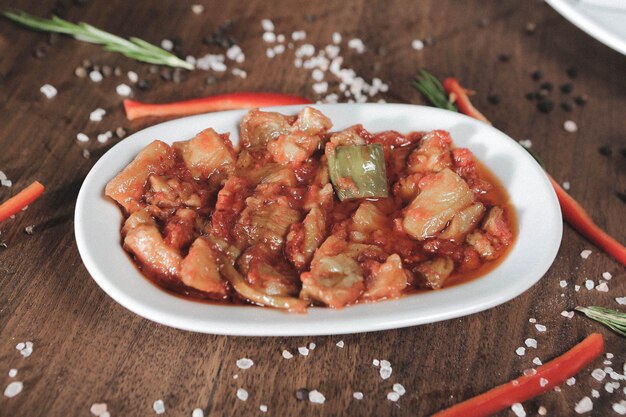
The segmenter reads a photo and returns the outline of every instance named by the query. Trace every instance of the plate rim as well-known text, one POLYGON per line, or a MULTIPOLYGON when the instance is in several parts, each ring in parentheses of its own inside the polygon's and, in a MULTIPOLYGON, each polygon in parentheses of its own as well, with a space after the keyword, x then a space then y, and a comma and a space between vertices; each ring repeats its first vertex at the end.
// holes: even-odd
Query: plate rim
MULTIPOLYGON (((112 298, 127 309, 144 318, 167 326, 190 331, 213 334, 251 336, 306 336, 340 334, 345 334, 393 329, 436 322, 477 313, 507 302, 525 292, 533 286, 543 277, 554 261, 561 243, 563 226, 560 209, 556 195, 544 171, 528 153, 517 155, 523 158, 542 173, 541 181, 547 186, 548 197, 555 221, 551 249, 542 265, 534 270, 536 277, 522 285, 510 285, 512 290, 503 296, 485 299, 478 297, 479 303, 441 312, 424 319, 416 316, 398 317, 384 321, 379 320, 374 323, 364 324, 360 321, 357 325, 342 323, 341 316, 342 312, 352 311, 382 304, 399 303, 408 298, 432 296, 431 292, 378 303, 354 305, 342 310, 320 309, 330 311, 338 316, 341 324, 329 323, 327 328, 321 328, 318 321, 313 326, 308 319, 301 320, 306 326, 297 327, 292 324, 284 325, 273 323, 266 323, 262 326, 253 326, 253 322, 233 328, 233 324, 219 320, 192 319, 156 309, 119 290, 99 269, 89 248, 88 237, 83 220, 86 202, 87 188, 94 180, 107 160, 118 152, 117 148, 137 136, 191 120, 200 120, 208 116, 215 117, 222 115, 232 116, 236 114, 244 114, 247 110, 232 110, 225 112, 200 114, 172 120, 148 127, 132 134, 109 149, 93 166, 83 181, 76 202, 74 221, 77 246, 82 260, 92 279, 112 298)), ((344 104, 311 105, 322 110, 348 106, 364 106, 372 108, 379 106, 416 109, 415 111, 435 112, 447 117, 467 121, 472 124, 480 122, 460 114, 430 107, 408 104, 374 103, 344 104)), ((485 279, 481 277, 466 283, 441 290, 450 294, 462 292, 462 288, 485 279)), ((274 107, 271 111, 294 112, 306 106, 304 105, 274 107)), ((490 126, 481 124, 482 128, 491 129, 493 133, 520 146, 506 134, 490 126)), ((290 318, 294 315, 264 309, 264 316, 279 317, 276 313, 290 318)), ((219 309, 257 309, 257 307, 218 306, 219 309)), ((499 269, 507 262, 506 258, 494 271, 499 269)), ((172 299, 178 298, 158 289, 172 299)), ((312 316, 312 310, 303 317, 312 316)), ((192 301, 182 300, 185 302, 199 304, 192 301)))

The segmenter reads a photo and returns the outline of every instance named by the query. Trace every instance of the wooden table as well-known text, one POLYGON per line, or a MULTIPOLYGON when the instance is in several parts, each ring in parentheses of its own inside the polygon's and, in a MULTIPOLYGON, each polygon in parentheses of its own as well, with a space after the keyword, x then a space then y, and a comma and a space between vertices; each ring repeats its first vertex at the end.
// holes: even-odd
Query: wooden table
MULTIPOLYGON (((335 31, 343 33, 345 62, 367 80, 377 77, 390 84, 389 92, 376 97, 392 102, 425 103, 409 84, 418 67, 426 67, 438 76, 455 75, 478 92, 474 102, 498 127, 514 138, 532 140, 532 147, 557 181, 571 183, 571 194, 587 208, 599 225, 623 242, 626 238, 624 201, 617 194, 626 192, 625 134, 626 58, 588 37, 540 1, 342 1, 316 5, 305 1, 206 2, 206 11, 195 16, 188 1, 128 2, 119 0, 104 2, 64 2, 63 15, 73 21, 81 20, 123 36, 138 36, 154 43, 179 37, 181 54, 198 56, 223 50, 200 42, 228 20, 233 20, 229 31, 246 53, 247 79, 218 74, 215 85, 205 82, 212 72, 185 73, 183 82, 164 81, 147 66, 75 40, 26 31, 4 20, 0 21, 0 167, 14 183, 12 188, 0 187, 1 201, 38 179, 46 185, 46 194, 26 211, 0 225, 7 249, 0 249, 0 389, 15 380, 24 381, 24 391, 12 399, 0 395, 0 416, 87 416, 92 403, 106 402, 112 416, 153 415, 153 401, 163 399, 167 415, 188 416, 198 406, 208 415, 256 415, 265 403, 271 416, 364 415, 424 416, 518 376, 536 356, 545 361, 562 353, 593 331, 603 333, 616 370, 621 370, 626 354, 625 341, 596 323, 578 316, 568 320, 559 313, 579 305, 602 305, 619 309, 614 297, 625 296, 625 270, 566 225, 559 255, 544 279, 520 297, 483 313, 435 324, 384 332, 326 337, 266 338, 209 336, 171 329, 143 319, 120 307, 97 286, 83 266, 76 247, 73 230, 74 202, 83 179, 100 155, 119 140, 98 144, 96 134, 122 126, 132 133, 156 121, 126 122, 115 87, 126 78, 112 76, 97 84, 73 74, 83 60, 134 71, 152 83, 147 92, 133 87, 135 98, 147 101, 166 101, 240 90, 279 91, 315 98, 309 71, 294 68, 292 50, 271 60, 266 58, 260 19, 271 18, 280 34, 305 29, 308 42, 323 47, 335 31), (540 113, 525 94, 539 89, 529 74, 540 69, 556 89, 550 95, 557 107, 549 114, 540 113), (317 389, 327 397, 323 406, 296 399, 295 392, 300 388, 317 389), (588 277, 597 284, 605 270, 613 274, 608 294, 583 288, 588 277), (563 98, 586 93, 589 102, 568 113, 558 107, 563 98), (383 382, 371 360, 388 359, 393 366, 392 378, 383 382), (281 358, 283 348, 293 352, 312 341, 318 346, 308 357, 281 358), (363 55, 345 51, 346 39, 361 38, 368 49, 363 55), (528 336, 538 339, 538 346, 521 357, 514 352, 528 336), (408 391, 396 404, 385 398, 396 381, 408 391), (27 340, 35 343, 32 355, 24 359, 14 346, 27 340), (45 82, 56 86, 59 95, 49 101, 38 90, 45 82), (89 122, 89 113, 99 106, 108 111, 102 123, 89 122), (249 356, 256 363, 250 370, 238 370, 235 360, 249 356), (578 122, 578 133, 568 133, 562 127, 567 118, 578 122), (411 40, 433 38, 421 51, 411 49, 411 40), (79 145, 74 138, 79 131, 90 135, 91 142, 79 145), (235 398, 239 386, 250 392, 246 403, 235 398), (546 333, 537 333, 530 317, 547 326, 546 333), (558 86, 573 82, 573 93, 561 93, 558 86), (573 80, 565 71, 573 65, 579 71, 573 80), (584 248, 594 251, 586 261, 579 254, 584 248), (603 145, 613 150, 608 157, 597 150, 603 145), (353 400, 353 391, 363 391, 364 400, 353 400), (10 368, 19 369, 16 378, 6 376, 10 368), (488 96, 499 95, 500 103, 492 105, 488 96), (36 225, 32 236, 23 231, 28 225, 36 225), (529 35, 524 27, 536 23, 536 30, 529 35), (343 350, 334 345, 343 339, 343 350)), ((601 394, 594 402, 593 416, 614 415, 610 405, 625 398, 622 388, 610 395, 589 375, 592 369, 605 367, 599 359, 577 377, 577 383, 523 404, 530 416, 543 404, 552 416, 573 415, 574 404, 595 389, 601 394)), ((58 6, 54 1, 4 0, 1 4, 45 16, 58 6)))

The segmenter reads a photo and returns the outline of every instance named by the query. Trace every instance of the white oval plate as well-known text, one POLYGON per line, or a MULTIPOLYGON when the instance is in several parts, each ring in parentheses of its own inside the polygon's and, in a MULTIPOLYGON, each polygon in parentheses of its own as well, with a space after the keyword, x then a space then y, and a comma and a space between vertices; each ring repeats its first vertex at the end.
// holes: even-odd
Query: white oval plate
MULTIPOLYGON (((185 330, 217 334, 257 336, 280 336, 343 334, 397 328, 434 322, 475 313, 503 303, 521 294, 538 281, 552 264, 558 250, 562 233, 562 220, 557 198, 543 170, 523 148, 509 137, 492 127, 460 114, 428 107, 396 104, 335 104, 315 106, 333 121, 333 130, 340 130, 357 123, 374 132, 391 129, 403 132, 443 129, 450 131, 456 147, 467 147, 496 174, 508 191, 517 212, 519 233, 516 242, 505 260, 495 269, 483 277, 461 285, 395 300, 353 306, 340 310, 312 307, 306 315, 284 313, 278 310, 248 306, 220 306, 185 300, 158 288, 141 275, 121 246, 120 229, 122 217, 117 204, 104 196, 105 185, 133 159, 144 146, 157 139, 170 143, 191 138, 200 131, 210 126, 219 132, 230 132, 234 144, 238 143, 238 124, 245 111, 232 111, 199 115, 162 123, 133 134, 109 150, 94 166, 84 181, 77 199, 75 215, 75 231, 78 248, 86 268, 100 287, 116 301, 136 314, 162 324, 185 330)), ((272 108, 272 110, 294 115, 302 106, 272 108)))

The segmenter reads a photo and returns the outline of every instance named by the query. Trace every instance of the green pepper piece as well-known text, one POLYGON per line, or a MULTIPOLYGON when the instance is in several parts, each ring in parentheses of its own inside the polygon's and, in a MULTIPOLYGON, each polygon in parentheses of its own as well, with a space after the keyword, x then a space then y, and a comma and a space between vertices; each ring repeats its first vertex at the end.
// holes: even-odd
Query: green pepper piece
POLYGON ((372 144, 368 145, 359 145, 337 146, 333 152, 329 152, 328 157, 329 172, 331 181, 340 200, 342 201, 351 199, 364 198, 388 197, 388 188, 383 147, 379 144, 372 144))

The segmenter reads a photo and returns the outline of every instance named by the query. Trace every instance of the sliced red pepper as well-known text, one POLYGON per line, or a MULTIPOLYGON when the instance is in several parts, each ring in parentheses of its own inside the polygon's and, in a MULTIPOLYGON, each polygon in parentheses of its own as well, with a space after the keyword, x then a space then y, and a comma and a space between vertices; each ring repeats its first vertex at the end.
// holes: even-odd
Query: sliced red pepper
POLYGON ((23 190, 0 205, 0 222, 5 220, 15 214, 18 213, 37 199, 43 192, 46 188, 40 183, 36 181, 23 190))
POLYGON ((237 92, 163 104, 154 104, 144 103, 132 100, 124 100, 124 106, 127 118, 131 120, 143 117, 152 116, 160 117, 189 115, 210 112, 240 109, 312 103, 308 99, 292 95, 273 93, 237 92))
POLYGON ((575 229, 594 244, 625 266, 626 266, 626 248, 618 241, 609 235, 596 225, 592 219, 582 206, 559 185, 552 177, 548 175, 551 182, 557 195, 564 219, 575 229))
POLYGON ((494 388, 489 391, 436 413, 431 417, 486 417, 517 403, 529 400, 553 388, 579 372, 600 355, 604 350, 604 340, 601 334, 593 333, 566 353, 537 368, 535 374, 521 377, 507 383, 494 388))
POLYGON ((444 79, 442 84, 449 96, 450 101, 455 104, 462 113, 469 116, 482 121, 486 123, 491 124, 489 120, 472 105, 468 95, 474 93, 473 91, 463 88, 455 77, 449 77, 444 79))

